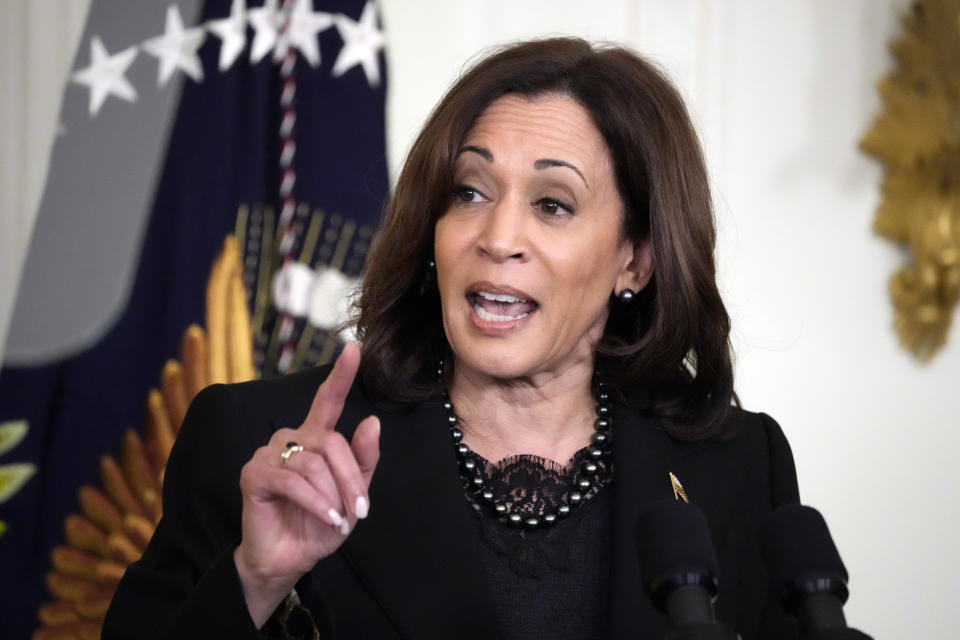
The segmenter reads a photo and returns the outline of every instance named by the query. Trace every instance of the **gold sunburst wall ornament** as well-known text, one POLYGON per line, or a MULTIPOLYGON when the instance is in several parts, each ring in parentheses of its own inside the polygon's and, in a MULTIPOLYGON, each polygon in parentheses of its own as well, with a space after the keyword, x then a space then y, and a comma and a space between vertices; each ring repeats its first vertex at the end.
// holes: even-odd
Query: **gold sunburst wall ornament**
POLYGON ((945 344, 960 293, 960 0, 916 0, 902 19, 903 33, 889 45, 896 68, 880 82, 878 89, 882 102, 882 111, 861 139, 860 148, 883 163, 882 200, 876 214, 873 228, 879 234, 908 249, 908 263, 893 275, 889 284, 894 310, 894 326, 902 345, 921 360, 928 360, 945 344))
POLYGON ((78 489, 79 512, 65 518, 65 543, 52 551, 50 571, 45 580, 52 599, 40 607, 38 614, 41 626, 33 635, 34 640, 58 640, 64 638, 99 638, 103 618, 118 583, 128 564, 140 558, 161 516, 161 492, 166 461, 189 404, 198 391, 212 383, 239 382, 255 378, 249 309, 243 284, 237 241, 229 235, 213 266, 207 288, 206 330, 194 324, 183 333, 181 360, 169 360, 162 369, 160 389, 151 390, 147 395, 145 424, 141 433, 128 429, 123 438, 118 459, 108 455, 101 458, 99 487, 85 486, 78 489))

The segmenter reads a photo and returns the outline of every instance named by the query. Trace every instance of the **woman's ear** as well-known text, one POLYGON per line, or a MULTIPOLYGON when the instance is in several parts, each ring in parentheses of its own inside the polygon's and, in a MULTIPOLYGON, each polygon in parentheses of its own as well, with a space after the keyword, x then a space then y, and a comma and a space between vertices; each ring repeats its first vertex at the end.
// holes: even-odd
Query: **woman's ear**
POLYGON ((636 293, 642 290, 648 283, 653 274, 654 269, 652 247, 649 236, 632 243, 633 247, 632 254, 618 277, 614 294, 618 295, 625 289, 629 289, 636 293))

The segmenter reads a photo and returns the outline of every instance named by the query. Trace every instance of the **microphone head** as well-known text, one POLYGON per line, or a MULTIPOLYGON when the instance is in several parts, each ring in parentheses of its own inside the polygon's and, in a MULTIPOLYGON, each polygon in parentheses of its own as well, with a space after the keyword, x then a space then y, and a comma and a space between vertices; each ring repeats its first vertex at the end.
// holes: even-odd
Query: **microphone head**
POLYGON ((844 604, 848 596, 847 583, 848 575, 822 515, 816 509, 798 504, 781 507, 773 511, 761 530, 761 547, 771 579, 783 597, 788 609, 793 611, 799 602, 810 596, 825 593, 832 593, 844 604))
POLYGON ((679 587, 694 585, 705 588, 713 598, 718 593, 717 570, 718 565, 706 518, 701 510, 695 505, 668 499, 657 503, 643 512, 638 518, 636 532, 636 542, 643 586, 657 608, 663 611, 667 594, 679 587))

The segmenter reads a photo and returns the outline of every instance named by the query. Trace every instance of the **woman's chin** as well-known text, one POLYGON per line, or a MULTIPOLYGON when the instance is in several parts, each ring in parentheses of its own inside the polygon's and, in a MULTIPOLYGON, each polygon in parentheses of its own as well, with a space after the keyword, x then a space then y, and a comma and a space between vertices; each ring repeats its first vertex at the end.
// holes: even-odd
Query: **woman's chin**
POLYGON ((473 379, 487 379, 491 381, 503 382, 527 377, 536 369, 529 346, 521 345, 516 346, 500 344, 496 345, 478 345, 474 344, 456 350, 457 354, 455 365, 460 372, 473 379))

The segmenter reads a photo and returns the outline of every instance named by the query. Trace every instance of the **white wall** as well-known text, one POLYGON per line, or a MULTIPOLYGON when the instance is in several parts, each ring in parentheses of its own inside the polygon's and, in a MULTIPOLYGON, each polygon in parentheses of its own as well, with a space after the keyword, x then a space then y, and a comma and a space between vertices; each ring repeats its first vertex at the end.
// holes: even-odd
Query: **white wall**
MULTIPOLYGON (((590 11, 579 0, 381 0, 390 44, 389 158, 394 171, 419 126, 444 89, 479 49, 505 40, 559 33, 622 41, 658 59, 680 84, 702 132, 714 182, 720 238, 719 257, 722 289, 733 317, 739 392, 746 407, 769 412, 781 422, 795 449, 803 499, 825 513, 852 577, 848 620, 878 638, 952 638, 954 594, 960 593, 960 555, 953 548, 959 538, 960 455, 960 332, 930 365, 918 366, 897 346, 885 284, 900 260, 900 252, 869 230, 878 196, 879 167, 857 151, 856 141, 880 106, 872 86, 890 64, 884 45, 898 30, 896 16, 906 0, 623 0, 592 3, 590 11)), ((0 330, 5 328, 12 264, 18 260, 41 166, 26 160, 49 147, 54 124, 10 151, 10 119, 31 114, 13 113, 0 101, 3 199, 0 330), (9 188, 25 186, 13 216, 8 211, 9 188)), ((0 80, 7 85, 34 49, 22 38, 16 46, 5 45, 0 80)), ((54 113, 59 79, 47 78, 46 117, 54 113)))

